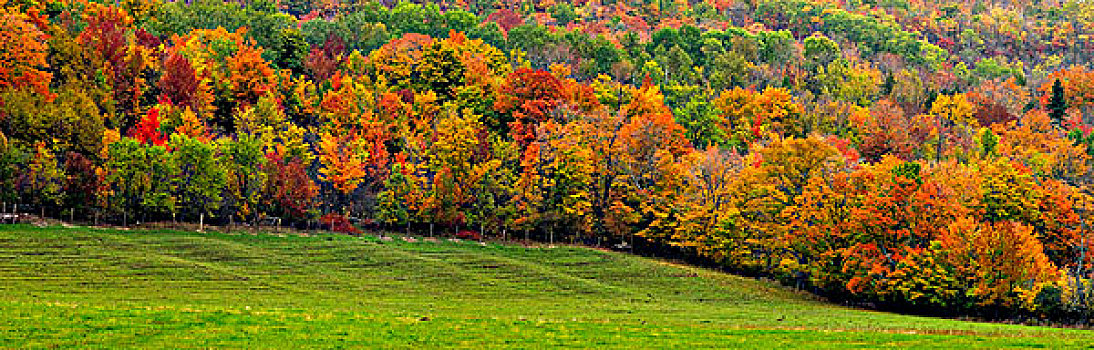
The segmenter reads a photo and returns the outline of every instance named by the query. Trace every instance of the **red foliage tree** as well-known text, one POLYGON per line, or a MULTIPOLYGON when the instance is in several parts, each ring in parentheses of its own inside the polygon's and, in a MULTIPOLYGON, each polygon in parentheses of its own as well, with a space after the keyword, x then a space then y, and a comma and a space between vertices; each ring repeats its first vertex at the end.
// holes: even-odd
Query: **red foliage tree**
POLYGON ((66 195, 66 199, 69 203, 68 207, 73 209, 87 207, 95 202, 96 192, 99 188, 99 177, 96 173, 96 168, 94 163, 87 157, 82 154, 75 152, 69 152, 65 158, 64 167, 67 177, 64 188, 66 195))
POLYGON ((162 91, 162 95, 167 98, 170 102, 178 106, 190 107, 197 110, 194 96, 200 85, 200 80, 194 68, 189 60, 177 52, 172 52, 167 57, 164 66, 164 72, 159 84, 162 91))
POLYGON ((345 41, 339 36, 332 35, 327 38, 322 47, 313 48, 305 60, 305 68, 315 81, 320 82, 328 80, 336 73, 343 63, 345 56, 345 41))
POLYGON ((123 9, 109 6, 97 5, 90 5, 84 14, 89 24, 77 38, 77 42, 89 48, 106 63, 102 73, 110 84, 119 109, 132 115, 137 115, 142 111, 138 108, 144 82, 141 76, 143 70, 148 63, 146 57, 135 50, 131 50, 128 39, 132 29, 133 19, 123 9))
POLYGON ((135 138, 145 144, 161 146, 165 144, 166 138, 164 134, 158 130, 161 124, 159 118, 159 110, 156 108, 152 108, 148 112, 130 132, 130 136, 135 138))
POLYGON ((510 29, 520 25, 523 23, 523 19, 520 15, 513 11, 508 9, 501 9, 488 16, 486 20, 494 22, 503 30, 506 35, 510 29))
POLYGON ((502 85, 500 93, 494 107, 498 112, 511 113, 515 121, 510 123, 510 131, 513 138, 523 147, 535 140, 536 136, 536 126, 541 122, 548 119, 550 113, 560 105, 563 91, 563 83, 548 71, 538 71, 526 68, 521 68, 509 75, 509 79, 502 85))
POLYGON ((980 126, 989 127, 996 124, 1004 124, 1019 119, 1014 114, 1009 113, 1005 107, 994 103, 982 103, 978 108, 974 115, 980 126))
POLYGON ((292 218, 303 219, 307 217, 308 213, 315 205, 315 201, 319 191, 318 187, 307 174, 307 166, 301 159, 287 159, 275 153, 270 153, 266 155, 268 161, 263 167, 268 176, 266 192, 269 204, 282 213, 292 218))

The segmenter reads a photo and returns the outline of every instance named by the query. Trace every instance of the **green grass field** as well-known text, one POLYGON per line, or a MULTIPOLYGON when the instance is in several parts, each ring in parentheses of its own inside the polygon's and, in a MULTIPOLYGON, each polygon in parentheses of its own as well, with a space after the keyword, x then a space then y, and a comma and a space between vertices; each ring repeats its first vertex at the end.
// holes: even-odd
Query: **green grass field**
POLYGON ((673 265, 641 257, 582 248, 539 248, 467 242, 412 243, 335 235, 293 236, 67 228, 0 226, 0 348, 48 347, 251 348, 490 348, 495 347, 702 348, 943 348, 960 347, 983 348, 1094 348, 1094 332, 967 322, 857 310, 826 304, 777 285, 698 268, 673 265))

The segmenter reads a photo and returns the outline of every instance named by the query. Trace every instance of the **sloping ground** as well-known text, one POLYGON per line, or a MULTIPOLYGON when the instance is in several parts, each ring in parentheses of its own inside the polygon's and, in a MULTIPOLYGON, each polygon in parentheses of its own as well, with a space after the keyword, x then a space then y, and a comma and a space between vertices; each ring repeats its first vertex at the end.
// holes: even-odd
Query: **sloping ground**
POLYGON ((332 235, 305 237, 291 236, 63 228, 0 225, 0 347, 130 347, 175 348, 218 347, 276 348, 379 347, 385 348, 494 347, 584 347, 645 348, 718 347, 807 348, 830 347, 1030 347, 1081 348, 1094 346, 1094 332, 965 322, 855 310, 822 303, 772 284, 696 268, 676 266, 640 257, 580 248, 541 249, 466 242, 383 242, 375 239, 332 235))

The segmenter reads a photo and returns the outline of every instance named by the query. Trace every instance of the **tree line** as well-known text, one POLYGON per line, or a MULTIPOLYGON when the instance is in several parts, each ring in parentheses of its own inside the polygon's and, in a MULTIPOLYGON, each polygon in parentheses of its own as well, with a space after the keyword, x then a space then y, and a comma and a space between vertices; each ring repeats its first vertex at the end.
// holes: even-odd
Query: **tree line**
POLYGON ((689 26, 650 28, 619 39, 591 28, 522 22, 520 6, 502 7, 485 16, 473 14, 478 5, 353 3, 325 11, 280 9, 267 3, 55 2, 0 2, 0 200, 50 216, 100 220, 118 224, 164 220, 254 224, 272 216, 299 227, 314 223, 351 233, 363 228, 565 242, 643 242, 673 249, 742 273, 771 277, 832 298, 905 309, 999 317, 1033 317, 1085 323, 1091 309, 1090 231, 1086 225, 1094 137, 1089 119, 1094 72, 1073 65, 1036 76, 1024 68, 957 70, 964 61, 892 23, 831 8, 813 17, 836 16, 823 26, 885 28, 902 40, 848 29, 843 40, 819 32, 803 36, 794 12, 762 1, 755 11, 788 23, 783 29, 689 26))

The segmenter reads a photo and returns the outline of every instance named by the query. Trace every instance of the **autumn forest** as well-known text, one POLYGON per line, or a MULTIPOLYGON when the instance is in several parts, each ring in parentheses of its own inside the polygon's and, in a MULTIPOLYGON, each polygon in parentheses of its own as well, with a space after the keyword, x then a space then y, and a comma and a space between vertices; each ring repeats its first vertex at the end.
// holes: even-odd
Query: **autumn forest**
POLYGON ((18 211, 61 220, 119 226, 148 222, 185 222, 206 225, 271 225, 359 234, 364 231, 502 241, 520 240, 633 249, 640 253, 675 255, 744 275, 768 278, 842 303, 939 315, 1087 323, 1094 314, 1094 241, 1089 210, 1094 207, 1094 4, 1086 1, 758 0, 446 0, 442 1, 304 0, 176 1, 0 0, 0 197, 5 213, 18 211))

